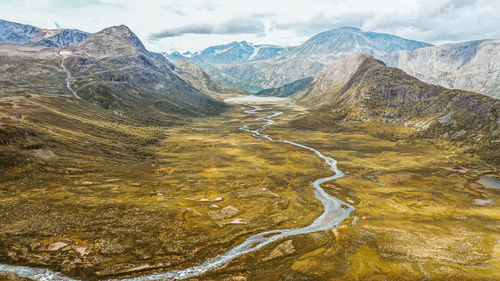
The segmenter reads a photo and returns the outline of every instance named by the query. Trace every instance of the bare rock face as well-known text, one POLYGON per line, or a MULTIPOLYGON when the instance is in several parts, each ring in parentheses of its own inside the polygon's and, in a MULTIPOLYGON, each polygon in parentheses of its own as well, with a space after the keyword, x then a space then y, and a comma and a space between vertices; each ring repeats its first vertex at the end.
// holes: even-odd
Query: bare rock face
POLYGON ((427 47, 415 50, 402 50, 391 53, 381 58, 387 65, 401 69, 413 76, 429 83, 436 84, 449 88, 453 88, 477 92, 499 99, 500 99, 500 40, 482 40, 478 41, 474 41, 427 47))
POLYGON ((68 243, 60 241, 59 242, 51 243, 53 244, 49 245, 49 250, 52 251, 56 251, 69 245, 68 244, 68 243))
POLYGON ((227 106, 206 95, 178 76, 174 71, 175 67, 162 55, 148 51, 134 33, 124 25, 107 28, 91 35, 79 45, 65 50, 72 53, 66 59, 66 66, 74 78, 71 85, 81 98, 107 109, 122 111, 129 115, 135 115, 139 118, 151 122, 161 121, 165 114, 174 114, 196 116, 201 116, 220 113, 227 106))
POLYGON ((121 243, 117 240, 102 239, 97 241, 97 245, 100 253, 104 255, 112 255, 124 253, 126 250, 126 248, 120 244, 121 243))
POLYGON ((355 74, 363 63, 372 58, 365 54, 358 55, 347 57, 336 61, 315 77, 308 88, 304 92, 299 94, 295 98, 301 103, 308 106, 321 106, 327 103, 333 102, 331 97, 329 95, 339 92, 349 81, 355 74))
POLYGON ((294 253, 295 249, 292 242, 294 240, 287 240, 281 244, 276 247, 268 256, 263 259, 263 261, 267 261, 272 259, 286 256, 294 253))
POLYGON ((495 206, 496 200, 494 199, 474 199, 472 203, 477 206, 495 206))
POLYGON ((34 151, 34 155, 39 158, 48 161, 46 160, 50 160, 56 157, 55 156, 55 155, 52 151, 48 150, 38 149, 34 151))

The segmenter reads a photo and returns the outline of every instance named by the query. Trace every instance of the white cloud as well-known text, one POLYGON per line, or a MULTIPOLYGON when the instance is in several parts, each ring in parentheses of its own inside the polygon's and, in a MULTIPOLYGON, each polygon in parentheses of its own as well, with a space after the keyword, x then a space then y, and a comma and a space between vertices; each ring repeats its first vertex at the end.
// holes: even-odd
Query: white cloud
POLYGON ((184 0, 74 0, 70 1, 58 0, 0 0, 0 18, 52 29, 55 21, 63 28, 75 28, 90 32, 95 32, 109 26, 124 24, 130 27, 144 42, 148 48, 155 51, 176 50, 198 50, 216 44, 226 43, 236 40, 246 40, 250 42, 289 45, 299 44, 311 36, 322 31, 342 26, 356 26, 368 31, 385 32, 412 39, 434 43, 452 42, 488 38, 500 38, 500 18, 497 14, 500 9, 500 1, 496 0, 366 0, 317 0, 301 1, 279 0, 184 0))
POLYGON ((236 19, 216 25, 208 24, 197 24, 184 26, 176 28, 168 28, 157 33, 154 33, 149 37, 154 40, 158 39, 181 36, 185 34, 215 34, 219 35, 232 34, 263 34, 265 30, 264 24, 260 20, 254 19, 236 19))

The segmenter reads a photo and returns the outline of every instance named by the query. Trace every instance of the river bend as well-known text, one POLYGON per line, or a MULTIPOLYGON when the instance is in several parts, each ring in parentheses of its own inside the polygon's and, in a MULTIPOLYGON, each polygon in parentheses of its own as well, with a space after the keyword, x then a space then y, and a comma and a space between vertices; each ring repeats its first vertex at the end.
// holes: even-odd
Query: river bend
MULTIPOLYGON (((328 194, 321 186, 323 183, 337 179, 344 176, 344 173, 338 169, 336 161, 332 158, 324 155, 316 149, 288 140, 275 140, 268 135, 260 132, 274 123, 273 118, 284 113, 280 111, 274 111, 273 107, 263 107, 251 104, 243 104, 241 99, 229 99, 228 102, 235 102, 245 106, 245 114, 269 114, 262 117, 258 117, 253 120, 264 121, 264 123, 260 128, 254 129, 250 128, 249 125, 244 125, 238 129, 252 134, 253 136, 263 138, 272 142, 280 142, 284 144, 292 145, 312 152, 327 163, 334 175, 318 179, 311 183, 315 196, 323 204, 324 212, 309 225, 301 228, 289 229, 278 229, 262 232, 248 237, 245 241, 226 252, 220 255, 213 257, 198 265, 184 269, 161 273, 155 273, 131 278, 121 279, 127 281, 140 281, 169 279, 178 280, 185 279, 201 275, 214 270, 223 266, 240 256, 257 250, 271 243, 284 238, 296 235, 328 230, 338 227, 350 214, 354 209, 354 207, 328 194)), ((0 271, 12 273, 20 277, 43 281, 77 281, 49 270, 20 266, 0 265, 0 271)), ((252 101, 259 101, 258 97, 252 101)))

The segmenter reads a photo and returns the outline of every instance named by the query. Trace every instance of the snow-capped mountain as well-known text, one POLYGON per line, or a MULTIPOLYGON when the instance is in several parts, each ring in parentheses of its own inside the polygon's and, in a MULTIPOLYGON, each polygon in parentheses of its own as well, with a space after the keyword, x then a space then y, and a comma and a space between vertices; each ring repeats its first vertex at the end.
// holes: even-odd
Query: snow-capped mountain
POLYGON ((194 53, 188 52, 182 53, 175 51, 166 55, 168 59, 175 61, 180 59, 184 59, 190 62, 203 66, 213 64, 231 64, 251 61, 264 60, 284 54, 289 49, 287 48, 273 45, 254 45, 245 41, 235 42, 237 41, 224 45, 219 45, 210 47, 198 53, 194 53))
POLYGON ((394 51, 401 50, 412 50, 432 45, 425 43, 407 39, 388 34, 371 32, 365 32, 358 28, 352 27, 342 27, 317 34, 298 46, 284 50, 280 56, 269 56, 260 60, 254 59, 231 64, 227 62, 223 64, 216 61, 193 62, 204 67, 205 71, 211 76, 224 84, 238 87, 264 89, 278 87, 291 82, 308 77, 314 76, 335 60, 345 57, 362 53, 368 54, 376 58, 380 58, 394 51))

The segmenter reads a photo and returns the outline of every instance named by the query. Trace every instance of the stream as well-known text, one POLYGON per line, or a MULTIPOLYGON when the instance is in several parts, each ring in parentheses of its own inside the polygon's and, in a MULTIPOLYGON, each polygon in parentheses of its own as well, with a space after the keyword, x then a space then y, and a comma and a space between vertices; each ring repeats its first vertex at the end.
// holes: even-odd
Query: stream
POLYGON ((59 55, 61 58, 61 63, 60 65, 66 75, 66 87, 70 92, 71 94, 77 98, 79 98, 79 97, 76 92, 71 86, 72 77, 70 71, 66 68, 65 63, 65 58, 67 54, 67 52, 61 51, 60 50, 59 55))
MULTIPOLYGON (((239 104, 246 107, 244 113, 249 114, 269 114, 262 117, 258 117, 253 120, 266 122, 260 128, 254 129, 250 128, 249 125, 243 125, 240 130, 250 133, 256 137, 263 138, 271 142, 277 142, 298 147, 312 152, 327 163, 334 175, 318 179, 311 183, 315 196, 323 204, 324 212, 309 225, 301 228, 289 229, 278 229, 262 232, 249 237, 242 243, 222 254, 211 258, 200 264, 189 268, 162 273, 157 273, 130 278, 121 279, 127 281, 138 281, 171 279, 178 280, 185 279, 201 275, 221 267, 227 264, 236 258, 243 255, 257 250, 273 242, 290 236, 328 230, 338 227, 350 214, 354 209, 354 207, 330 195, 322 189, 321 184, 343 177, 344 173, 337 168, 336 161, 332 158, 324 155, 316 149, 288 140, 275 140, 268 135, 260 132, 275 123, 273 119, 284 112, 278 111, 274 111, 273 107, 261 107, 250 102, 266 102, 284 100, 276 98, 250 96, 242 98, 227 99, 226 102, 231 102, 239 104)), ((75 280, 46 269, 41 269, 19 266, 0 265, 0 271, 9 272, 21 277, 43 281, 75 281, 75 280)))

